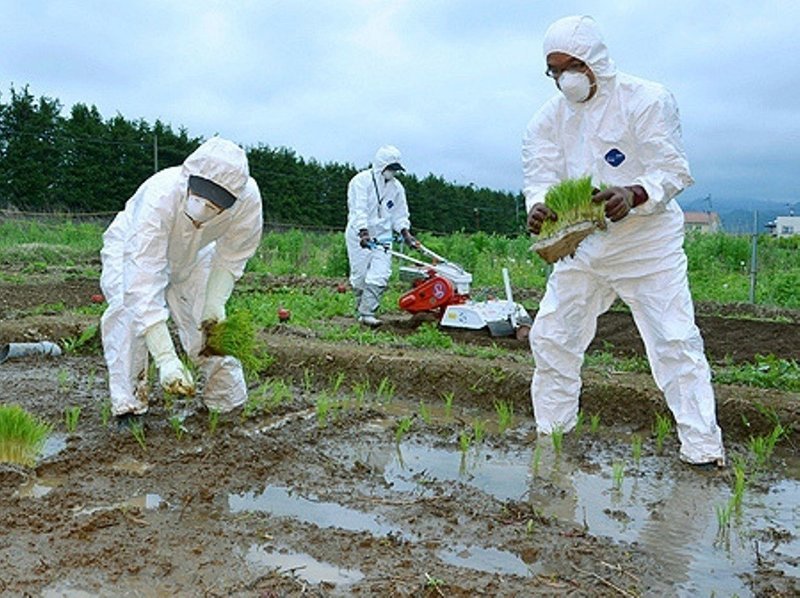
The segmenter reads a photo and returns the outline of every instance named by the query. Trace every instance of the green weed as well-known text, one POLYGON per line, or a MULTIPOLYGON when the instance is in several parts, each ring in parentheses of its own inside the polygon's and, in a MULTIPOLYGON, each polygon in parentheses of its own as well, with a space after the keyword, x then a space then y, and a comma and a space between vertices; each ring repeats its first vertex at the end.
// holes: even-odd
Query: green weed
POLYGON ((642 447, 643 441, 642 437, 638 434, 634 434, 631 438, 631 447, 633 460, 636 466, 638 467, 640 463, 642 452, 642 447))
POLYGON ((142 449, 142 450, 146 450, 146 438, 143 424, 140 420, 131 424, 130 429, 131 434, 142 449))
POLYGON ((424 401, 420 400, 419 405, 419 415, 422 420, 426 425, 430 425, 432 421, 432 414, 430 408, 426 405, 424 401))
POLYGON ((187 431, 184 425, 181 417, 177 415, 172 415, 168 420, 170 426, 178 441, 182 440, 183 437, 187 431))
POLYGON ((220 419, 220 412, 215 409, 210 409, 208 413, 208 426, 209 434, 214 435, 218 427, 220 419))
POLYGON ((557 426, 551 430, 551 440, 555 453, 557 456, 561 454, 563 442, 563 438, 564 434, 563 429, 559 426, 557 426))
POLYGON ((599 431, 600 423, 600 414, 592 414, 590 417, 590 433, 595 434, 599 431))
POLYGON ((622 485, 624 477, 624 463, 620 461, 615 461, 612 465, 612 473, 613 485, 614 489, 618 491, 621 490, 622 485))
POLYGON ((486 436, 486 425, 484 421, 476 417, 473 421, 472 426, 472 430, 475 444, 481 444, 486 436))

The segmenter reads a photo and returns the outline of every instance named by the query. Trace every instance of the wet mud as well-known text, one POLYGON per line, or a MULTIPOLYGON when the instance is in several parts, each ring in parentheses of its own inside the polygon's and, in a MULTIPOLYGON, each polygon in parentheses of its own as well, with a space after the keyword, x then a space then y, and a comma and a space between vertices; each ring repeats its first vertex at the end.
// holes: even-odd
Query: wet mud
MULTIPOLYGON (((457 343, 500 346, 509 350, 496 358, 456 356, 442 351, 326 342, 308 331, 282 325, 261 333, 275 361, 263 378, 251 382, 251 395, 265 399, 253 409, 222 415, 217 423, 198 400, 170 405, 156 387, 141 439, 105 421, 105 366, 99 353, 29 358, 0 363, 0 402, 19 404, 55 425, 39 464, 29 471, 0 465, 0 596, 621 596, 714 595, 795 596, 800 588, 798 411, 798 393, 717 385, 718 413, 730 453, 746 454, 749 438, 770 432, 777 416, 788 431, 768 466, 752 477, 739 518, 722 531, 714 510, 731 496, 732 470, 697 471, 679 462, 674 433, 658 449, 652 434, 653 413, 667 413, 659 391, 647 374, 586 370, 581 407, 600 422, 596 429, 565 436, 562 448, 536 437, 527 397, 532 367, 526 343, 475 333, 453 332, 457 343), (513 405, 513 424, 500 431, 496 404, 513 405), (64 408, 82 408, 76 431, 66 432, 64 408), (643 439, 640 458, 634 461, 630 448, 634 436, 643 439)), ((0 342, 73 338, 98 318, 72 312, 100 291, 95 280, 0 284, 0 342)), ((746 361, 761 353, 797 360, 800 343, 794 313, 770 314, 769 320, 733 316, 716 305, 698 316, 710 358, 746 361)), ((596 346, 622 354, 641 354, 642 348, 629 314, 616 310, 601 318, 596 346)), ((410 333, 425 319, 393 316, 386 324, 399 334, 410 333)))

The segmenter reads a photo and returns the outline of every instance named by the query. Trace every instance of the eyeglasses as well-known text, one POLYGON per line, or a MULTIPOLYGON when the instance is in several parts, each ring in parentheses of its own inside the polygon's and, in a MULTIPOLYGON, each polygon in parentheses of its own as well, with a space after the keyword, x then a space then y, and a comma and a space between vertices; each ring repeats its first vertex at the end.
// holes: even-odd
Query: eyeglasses
POLYGON ((556 68, 549 65, 545 72, 546 76, 551 78, 556 79, 564 72, 579 72, 584 71, 588 68, 586 64, 580 61, 576 60, 569 63, 563 68, 556 68))

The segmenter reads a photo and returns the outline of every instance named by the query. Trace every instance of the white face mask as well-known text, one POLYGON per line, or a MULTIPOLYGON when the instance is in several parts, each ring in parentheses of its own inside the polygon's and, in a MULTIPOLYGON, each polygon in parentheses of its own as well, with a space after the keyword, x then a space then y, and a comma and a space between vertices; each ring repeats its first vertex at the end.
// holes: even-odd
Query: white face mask
POLYGON ((395 177, 395 171, 389 170, 384 170, 383 173, 384 180, 388 182, 389 181, 393 180, 395 177))
POLYGON ((558 87, 569 102, 579 103, 584 101, 590 96, 592 84, 587 74, 576 71, 564 71, 558 78, 558 87))
POLYGON ((194 223, 198 226, 207 222, 216 216, 221 213, 221 209, 210 201, 198 196, 190 194, 188 195, 184 212, 194 223))

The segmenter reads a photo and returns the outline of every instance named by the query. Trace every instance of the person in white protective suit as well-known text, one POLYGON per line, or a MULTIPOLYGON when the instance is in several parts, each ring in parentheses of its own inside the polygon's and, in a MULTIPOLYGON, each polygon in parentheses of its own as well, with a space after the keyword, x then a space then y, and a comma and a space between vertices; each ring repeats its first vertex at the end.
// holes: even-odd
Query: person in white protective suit
POLYGON ((404 187, 396 177, 396 173, 404 171, 399 150, 393 146, 387 145, 378 148, 372 167, 356 174, 350 181, 348 187, 348 221, 345 233, 350 270, 350 283, 355 295, 358 320, 368 326, 377 326, 382 323, 375 315, 387 286, 391 273, 391 255, 385 248, 390 248, 394 232, 400 233, 404 242, 415 249, 421 245, 410 233, 411 225, 404 187))
POLYGON ((166 323, 171 315, 187 356, 197 363, 205 381, 202 398, 207 407, 225 413, 246 401, 247 390, 240 362, 232 356, 201 356, 207 326, 226 319, 225 305, 249 258, 256 252, 262 234, 262 202, 257 183, 250 176, 245 151, 233 142, 215 136, 198 147, 180 166, 165 169, 146 179, 103 234, 101 287, 108 304, 101 321, 102 341, 108 369, 112 412, 123 426, 148 410, 147 389, 148 351, 156 363, 162 388, 175 394, 194 395, 196 385, 191 373, 178 357, 166 323))
POLYGON ((548 74, 560 92, 546 102, 529 123, 523 141, 524 190, 530 232, 538 234, 543 221, 559 217, 543 204, 547 189, 565 179, 591 175, 595 187, 608 186, 594 195, 592 200, 604 203, 609 228, 588 236, 573 255, 556 262, 529 336, 535 367, 530 390, 538 432, 549 435, 556 427, 566 432, 575 426, 579 409, 580 373, 585 351, 596 333, 596 320, 619 296, 629 307, 645 345, 652 372, 677 423, 681 459, 689 463, 709 466, 725 464, 721 431, 716 421, 715 400, 702 339, 694 319, 694 311, 687 278, 687 262, 683 247, 683 215, 675 197, 693 182, 682 144, 678 110, 674 98, 664 86, 616 71, 595 20, 584 15, 559 19, 548 28, 543 42, 548 74))

